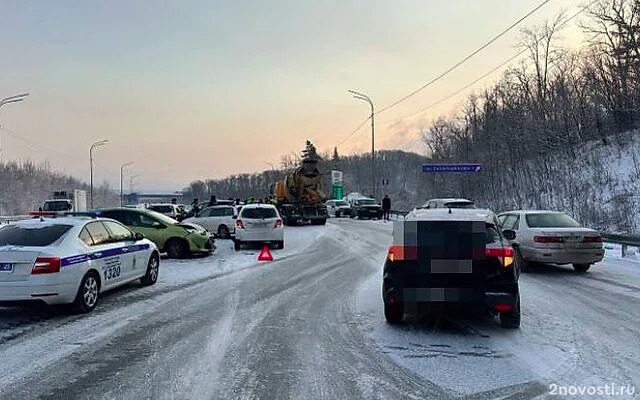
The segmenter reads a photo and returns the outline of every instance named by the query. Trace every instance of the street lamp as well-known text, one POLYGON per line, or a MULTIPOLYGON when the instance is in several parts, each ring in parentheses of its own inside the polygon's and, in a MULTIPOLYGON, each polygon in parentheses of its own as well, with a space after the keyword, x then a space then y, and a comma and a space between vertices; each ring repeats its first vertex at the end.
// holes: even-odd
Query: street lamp
MULTIPOLYGON (((29 93, 23 93, 17 95, 6 97, 0 100, 0 107, 1 107, 7 104, 19 102, 24 100, 25 97, 29 95, 29 93)), ((2 159, 2 133, 0 129, 0 162, 2 159)))
POLYGON ((123 204, 123 176, 124 168, 133 164, 133 162, 127 162, 129 163, 122 164, 120 170, 120 205, 122 208, 123 204))
POLYGON ((90 148, 90 182, 90 206, 92 210, 94 207, 94 203, 93 198, 94 200, 93 191, 93 152, 94 148, 105 145, 108 141, 109 140, 102 140, 93 143, 90 148))
POLYGON ((375 133, 374 116, 375 114, 374 105, 371 99, 367 95, 351 90, 347 91, 352 94, 354 98, 367 102, 370 106, 371 110, 370 120, 371 118, 371 129, 372 139, 371 143, 372 149, 372 183, 373 195, 374 199, 377 199, 377 182, 376 173, 375 150, 375 133))

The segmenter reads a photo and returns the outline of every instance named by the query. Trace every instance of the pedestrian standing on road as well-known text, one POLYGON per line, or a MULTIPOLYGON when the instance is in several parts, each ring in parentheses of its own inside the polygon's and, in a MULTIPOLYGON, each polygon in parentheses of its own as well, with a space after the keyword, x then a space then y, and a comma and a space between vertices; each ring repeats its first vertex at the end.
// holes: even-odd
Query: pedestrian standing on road
POLYGON ((388 195, 386 193, 382 201, 383 216, 383 220, 387 221, 390 220, 391 201, 388 195))
POLYGON ((212 195, 208 204, 208 207, 216 206, 217 204, 217 199, 215 195, 212 195))

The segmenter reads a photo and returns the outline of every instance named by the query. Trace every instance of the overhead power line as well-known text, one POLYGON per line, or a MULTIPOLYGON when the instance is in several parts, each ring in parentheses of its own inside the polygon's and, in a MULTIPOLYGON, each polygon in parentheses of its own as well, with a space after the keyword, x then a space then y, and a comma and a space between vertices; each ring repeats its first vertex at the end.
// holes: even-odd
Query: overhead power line
POLYGON ((535 13, 551 1, 552 0, 545 0, 518 20, 483 45, 442 73, 425 84, 391 104, 377 111, 376 114, 379 114, 388 110, 407 100, 438 81, 453 71, 489 46, 535 13))
POLYGON ((339 146, 340 145, 349 139, 359 131, 371 118, 372 117, 368 117, 360 123, 351 133, 336 144, 335 147, 339 146))
MULTIPOLYGON (((486 78, 512 62, 523 54, 529 50, 526 48, 521 50, 509 58, 504 61, 496 67, 481 76, 470 83, 450 94, 442 98, 426 107, 400 118, 396 121, 401 121, 405 119, 410 118, 423 113, 440 104, 452 98, 486 78)), ((600 0, 594 0, 582 8, 564 21, 558 25, 558 29, 564 28, 567 24, 600 0)))

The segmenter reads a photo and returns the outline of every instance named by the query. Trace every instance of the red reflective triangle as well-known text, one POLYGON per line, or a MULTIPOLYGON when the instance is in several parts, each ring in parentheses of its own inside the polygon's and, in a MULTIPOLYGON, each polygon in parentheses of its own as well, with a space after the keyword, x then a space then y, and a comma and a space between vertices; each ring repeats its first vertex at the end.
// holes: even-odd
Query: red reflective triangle
POLYGON ((273 257, 267 245, 264 245, 258 257, 258 261, 273 261, 273 257))

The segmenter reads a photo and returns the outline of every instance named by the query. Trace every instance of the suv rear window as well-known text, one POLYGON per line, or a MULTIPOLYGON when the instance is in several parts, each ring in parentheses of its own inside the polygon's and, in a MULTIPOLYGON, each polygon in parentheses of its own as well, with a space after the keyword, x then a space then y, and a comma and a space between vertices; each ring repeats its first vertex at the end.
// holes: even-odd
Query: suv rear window
POLYGON ((242 211, 242 217, 249 219, 260 219, 275 218, 277 217, 276 210, 273 208, 244 208, 242 211))
POLYGON ((57 225, 52 225, 28 227, 16 225, 6 225, 0 229, 0 246, 7 245, 11 245, 31 247, 40 247, 50 245, 59 239, 72 228, 72 225, 55 224, 57 225))
POLYGON ((448 202, 444 204, 445 209, 446 208, 467 209, 472 209, 476 208, 474 203, 470 202, 448 202))
POLYGON ((526 218, 527 225, 531 228, 565 228, 580 227, 581 225, 567 214, 559 213, 548 213, 542 214, 527 214, 525 218, 526 218))

